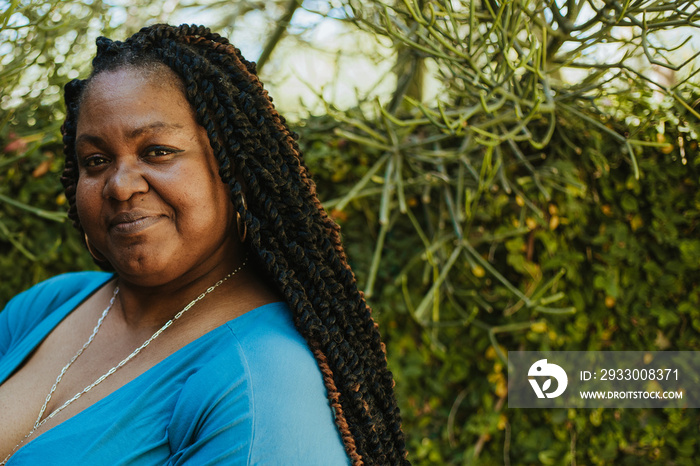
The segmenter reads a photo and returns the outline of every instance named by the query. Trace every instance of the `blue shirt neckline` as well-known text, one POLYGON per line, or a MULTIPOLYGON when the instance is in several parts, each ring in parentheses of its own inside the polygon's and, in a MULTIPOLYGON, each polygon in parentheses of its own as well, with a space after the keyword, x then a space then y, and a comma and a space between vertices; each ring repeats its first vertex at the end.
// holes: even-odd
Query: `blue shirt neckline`
MULTIPOLYGON (((278 307, 285 307, 286 303, 279 301, 257 307, 218 326, 185 345, 167 356, 126 383, 70 417, 22 445, 8 461, 8 464, 19 451, 41 440, 45 434, 63 427, 68 428, 82 416, 89 416, 92 411, 98 410, 104 405, 121 396, 123 392, 128 392, 132 386, 141 382, 158 371, 161 367, 178 358, 180 354, 195 348, 218 336, 219 333, 230 331, 231 325, 234 321, 238 324, 254 318, 259 314, 278 307)), ((106 280, 96 281, 96 285, 92 288, 88 287, 66 302, 53 312, 36 328, 24 340, 22 345, 14 351, 9 352, 4 359, 17 360, 13 353, 23 350, 25 346, 30 346, 29 351, 18 361, 9 368, 0 367, 0 385, 10 378, 14 373, 41 344, 61 322, 88 299, 115 278, 117 274, 111 274, 106 280)))

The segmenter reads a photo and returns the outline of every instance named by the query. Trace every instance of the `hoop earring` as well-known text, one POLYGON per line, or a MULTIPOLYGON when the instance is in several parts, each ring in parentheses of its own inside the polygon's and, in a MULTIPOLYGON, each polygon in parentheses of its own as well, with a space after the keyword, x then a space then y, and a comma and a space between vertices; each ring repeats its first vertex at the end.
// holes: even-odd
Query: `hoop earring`
MULTIPOLYGON (((247 226, 244 219, 242 218, 241 214, 237 212, 237 225, 239 238, 242 244, 245 240, 247 235, 247 226)), ((244 195, 241 193, 242 205, 245 211, 247 209, 247 203, 244 195)))
POLYGON ((92 257, 96 262, 105 262, 106 260, 103 256, 99 257, 92 249, 89 242, 88 237, 86 233, 84 233, 84 237, 86 246, 88 251, 92 257))

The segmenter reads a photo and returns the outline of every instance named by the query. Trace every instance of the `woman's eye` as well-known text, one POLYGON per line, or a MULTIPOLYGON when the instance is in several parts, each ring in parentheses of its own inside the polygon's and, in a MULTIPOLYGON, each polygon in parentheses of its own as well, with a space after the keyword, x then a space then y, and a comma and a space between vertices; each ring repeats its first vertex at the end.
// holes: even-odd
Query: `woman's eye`
POLYGON ((92 155, 94 156, 89 156, 83 159, 83 165, 86 167, 95 167, 101 165, 106 162, 106 158, 98 155, 92 155))
POLYGON ((176 152, 181 152, 174 149, 162 147, 153 147, 146 150, 145 155, 147 157, 162 157, 170 155, 176 152))

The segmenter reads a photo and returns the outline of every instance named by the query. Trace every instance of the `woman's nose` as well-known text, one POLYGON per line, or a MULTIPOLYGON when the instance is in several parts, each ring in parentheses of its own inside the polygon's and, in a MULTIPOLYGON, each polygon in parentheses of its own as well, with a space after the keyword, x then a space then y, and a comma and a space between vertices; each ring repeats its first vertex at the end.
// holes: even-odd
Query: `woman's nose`
POLYGON ((119 201, 128 201, 135 194, 140 194, 148 192, 149 185, 142 172, 139 168, 137 162, 118 161, 110 168, 103 192, 105 198, 112 199, 119 201))

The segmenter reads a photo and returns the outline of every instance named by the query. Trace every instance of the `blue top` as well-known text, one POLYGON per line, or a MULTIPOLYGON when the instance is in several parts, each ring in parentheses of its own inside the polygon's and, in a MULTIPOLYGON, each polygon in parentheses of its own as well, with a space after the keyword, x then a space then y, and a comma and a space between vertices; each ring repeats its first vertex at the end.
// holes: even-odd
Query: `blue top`
MULTIPOLYGON (((294 327, 288 307, 283 303, 273 303, 255 309, 213 330, 182 348, 114 392, 26 444, 11 457, 6 465, 45 464, 49 458, 52 465, 90 464, 95 465, 140 465, 221 464, 348 465, 349 461, 333 419, 321 373, 305 341, 294 327)), ((109 273, 82 272, 62 275, 46 281, 13 298, 0 315, 0 384, 4 382, 53 329, 74 309, 113 276, 109 273)))

